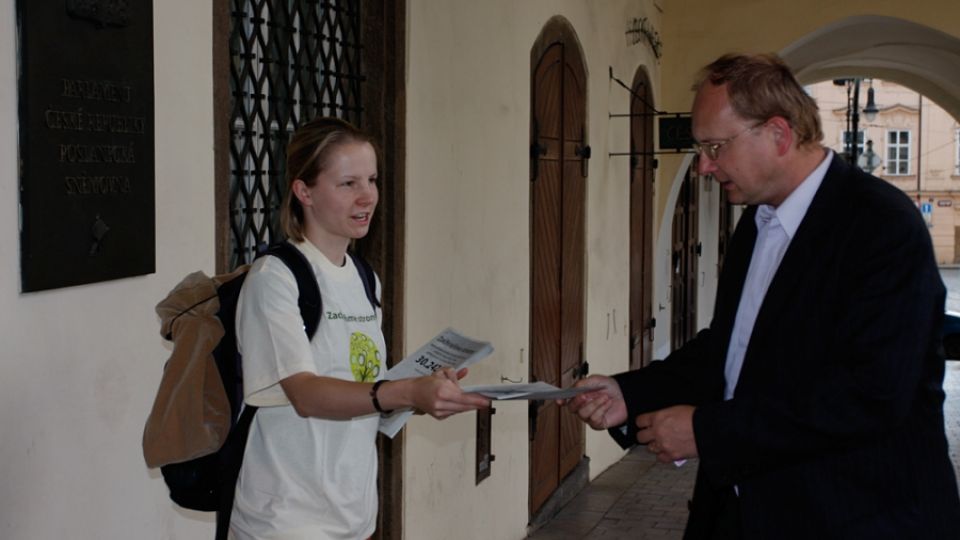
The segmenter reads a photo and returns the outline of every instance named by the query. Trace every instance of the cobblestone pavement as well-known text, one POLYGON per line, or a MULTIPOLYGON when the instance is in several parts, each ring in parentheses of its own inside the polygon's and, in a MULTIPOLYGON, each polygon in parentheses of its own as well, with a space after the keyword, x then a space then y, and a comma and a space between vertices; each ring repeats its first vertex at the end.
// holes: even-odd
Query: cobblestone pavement
MULTIPOLYGON (((697 467, 696 459, 678 467, 657 463, 645 449, 637 447, 595 479, 548 523, 527 538, 534 540, 578 540, 606 539, 657 540, 681 539, 687 516, 687 502, 691 494, 697 467)), ((960 479, 960 361, 949 361, 943 387, 947 395, 944 407, 946 431, 956 475, 960 479)))
POLYGON ((686 522, 688 500, 692 491, 697 464, 695 459, 679 467, 659 463, 642 447, 637 447, 595 479, 549 522, 527 538, 539 540, 612 539, 680 539, 686 522))

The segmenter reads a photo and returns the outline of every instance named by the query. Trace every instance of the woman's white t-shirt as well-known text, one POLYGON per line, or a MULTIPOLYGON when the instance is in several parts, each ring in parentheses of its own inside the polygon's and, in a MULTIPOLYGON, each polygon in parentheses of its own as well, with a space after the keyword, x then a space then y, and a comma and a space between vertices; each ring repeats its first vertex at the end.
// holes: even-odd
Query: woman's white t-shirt
POLYGON ((308 342, 297 304, 298 291, 293 273, 280 259, 267 256, 255 261, 245 280, 237 310, 238 348, 242 355, 245 403, 260 407, 253 420, 240 474, 231 521, 231 531, 238 540, 365 539, 374 533, 377 510, 377 457, 375 441, 380 416, 373 414, 346 420, 334 420, 300 417, 290 404, 278 381, 301 372, 354 381, 371 382, 382 378, 386 370, 386 351, 378 314, 371 304, 352 259, 348 256, 344 267, 336 266, 310 242, 294 243, 309 259, 320 287, 323 312, 315 337, 308 342))

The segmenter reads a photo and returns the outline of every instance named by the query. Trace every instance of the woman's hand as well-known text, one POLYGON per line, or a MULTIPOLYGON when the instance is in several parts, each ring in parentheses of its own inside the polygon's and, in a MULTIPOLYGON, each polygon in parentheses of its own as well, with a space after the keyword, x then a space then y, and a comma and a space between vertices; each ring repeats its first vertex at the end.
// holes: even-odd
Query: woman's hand
POLYGON ((465 377, 469 371, 465 368, 456 371, 450 368, 442 368, 431 375, 410 379, 413 383, 411 395, 414 408, 438 419, 443 419, 457 413, 489 407, 490 399, 479 394, 463 392, 459 384, 459 380, 465 377))

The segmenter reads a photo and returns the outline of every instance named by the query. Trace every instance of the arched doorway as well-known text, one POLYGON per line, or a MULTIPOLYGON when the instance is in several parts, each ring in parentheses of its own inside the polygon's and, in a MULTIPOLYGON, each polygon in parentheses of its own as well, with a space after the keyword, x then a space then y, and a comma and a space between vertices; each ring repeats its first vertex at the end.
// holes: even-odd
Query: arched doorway
MULTIPOLYGON (((556 16, 546 24, 531 52, 531 116, 530 149, 531 247, 530 380, 547 382, 559 387, 569 387, 583 374, 584 332, 585 184, 589 151, 586 141, 586 73, 579 44, 569 22, 556 16)), ((540 402, 532 401, 530 405, 530 492, 529 507, 531 516, 539 512, 581 462, 584 452, 584 428, 581 422, 551 401, 540 402)))
POLYGON ((680 190, 674 210, 672 229, 671 284, 672 300, 671 343, 673 351, 677 349, 697 333, 697 293, 698 261, 701 250, 699 235, 699 178, 695 168, 691 166, 688 170, 680 190))
POLYGON ((630 369, 639 369, 651 360, 655 321, 652 314, 653 278, 652 252, 653 232, 653 203, 655 172, 653 133, 653 120, 655 111, 649 78, 645 69, 641 67, 636 72, 632 87, 630 134, 631 138, 630 183, 630 254, 629 339, 630 369))

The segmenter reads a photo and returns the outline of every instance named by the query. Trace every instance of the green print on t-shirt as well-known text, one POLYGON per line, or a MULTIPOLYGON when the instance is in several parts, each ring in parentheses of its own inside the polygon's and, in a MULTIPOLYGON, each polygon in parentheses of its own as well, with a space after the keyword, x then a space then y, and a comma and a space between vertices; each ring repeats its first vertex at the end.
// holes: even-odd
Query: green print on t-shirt
POLYGON ((371 382, 375 381, 379 373, 381 364, 381 355, 374 341, 366 335, 360 332, 355 332, 351 335, 350 342, 350 365, 353 376, 357 382, 371 382))
POLYGON ((369 322, 377 319, 376 313, 369 315, 348 315, 341 312, 335 312, 327 311, 325 317, 326 319, 331 321, 336 320, 341 320, 347 322, 369 322))

